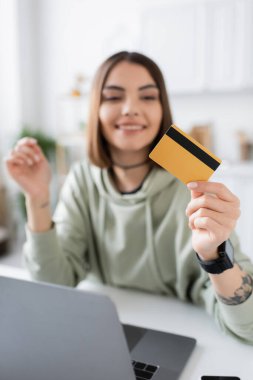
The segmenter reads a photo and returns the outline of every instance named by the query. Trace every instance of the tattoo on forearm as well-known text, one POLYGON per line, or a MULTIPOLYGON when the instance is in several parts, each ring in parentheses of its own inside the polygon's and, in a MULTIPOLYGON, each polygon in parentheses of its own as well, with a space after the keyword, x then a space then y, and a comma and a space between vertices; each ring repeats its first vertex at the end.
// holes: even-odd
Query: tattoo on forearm
POLYGON ((237 305, 242 303, 248 299, 252 293, 253 287, 253 280, 251 276, 247 274, 248 275, 243 276, 242 278, 242 282, 241 286, 237 289, 235 290, 234 295, 230 297, 226 297, 219 295, 218 296, 220 300, 224 303, 228 305, 237 305))

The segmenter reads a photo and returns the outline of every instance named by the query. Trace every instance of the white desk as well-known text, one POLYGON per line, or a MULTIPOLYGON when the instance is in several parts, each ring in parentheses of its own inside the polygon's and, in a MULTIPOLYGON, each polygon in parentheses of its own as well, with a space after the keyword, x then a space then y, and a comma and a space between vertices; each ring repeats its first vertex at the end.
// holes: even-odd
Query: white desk
MULTIPOLYGON (((184 370, 180 380, 199 380, 201 376, 205 374, 220 375, 226 376, 231 375, 237 376, 242 380, 253 380, 253 347, 248 345, 242 344, 230 337, 223 334, 216 325, 211 317, 207 315, 205 311, 191 304, 185 304, 175 299, 108 287, 96 286, 82 283, 78 288, 94 291, 98 291, 108 295, 115 303, 122 322, 161 330, 191 336, 197 338, 197 345, 191 357, 184 370)), ((28 274, 21 269, 0 266, 0 275, 26 279, 29 278, 28 274)))

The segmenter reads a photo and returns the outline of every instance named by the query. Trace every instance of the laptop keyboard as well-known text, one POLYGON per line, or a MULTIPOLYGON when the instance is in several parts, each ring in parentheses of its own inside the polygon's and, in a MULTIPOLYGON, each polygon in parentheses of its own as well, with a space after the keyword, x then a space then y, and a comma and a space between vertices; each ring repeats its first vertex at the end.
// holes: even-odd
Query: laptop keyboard
POLYGON ((152 379, 159 367, 157 366, 144 363, 135 361, 133 359, 132 363, 135 374, 137 380, 147 380, 152 379))

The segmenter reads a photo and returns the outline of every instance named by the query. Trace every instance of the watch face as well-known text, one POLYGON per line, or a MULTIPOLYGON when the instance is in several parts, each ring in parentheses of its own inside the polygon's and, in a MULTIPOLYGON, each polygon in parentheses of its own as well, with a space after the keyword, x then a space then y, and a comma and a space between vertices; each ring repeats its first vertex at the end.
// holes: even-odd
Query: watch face
POLYGON ((222 257, 227 256, 231 262, 232 264, 234 261, 234 252, 232 244, 229 239, 228 239, 218 247, 219 256, 222 257))
POLYGON ((226 242, 225 247, 225 251, 231 262, 232 264, 234 261, 234 250, 232 244, 229 239, 226 242))

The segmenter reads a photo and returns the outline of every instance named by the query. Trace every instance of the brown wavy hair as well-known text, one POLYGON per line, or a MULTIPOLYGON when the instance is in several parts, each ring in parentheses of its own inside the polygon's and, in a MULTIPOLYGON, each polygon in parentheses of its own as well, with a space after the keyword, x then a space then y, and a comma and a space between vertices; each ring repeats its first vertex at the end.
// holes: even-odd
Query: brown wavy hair
POLYGON ((102 90, 110 72, 119 62, 126 61, 135 64, 141 65, 146 68, 155 82, 159 90, 161 106, 162 106, 162 118, 160 128, 158 133, 151 145, 151 150, 163 135, 172 123, 172 119, 167 92, 163 75, 161 71, 155 62, 143 54, 136 52, 121 51, 111 56, 101 64, 96 73, 93 81, 90 95, 89 112, 87 128, 87 150, 90 161, 95 165, 101 168, 107 168, 111 167, 111 160, 108 145, 101 132, 101 124, 99 118, 99 110, 102 99, 102 90))

